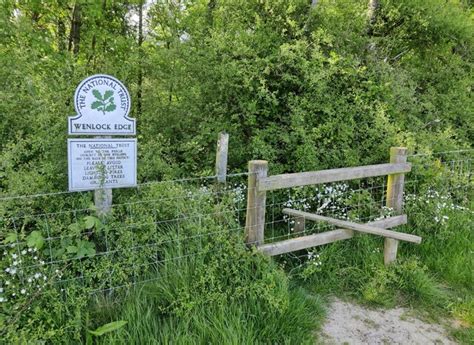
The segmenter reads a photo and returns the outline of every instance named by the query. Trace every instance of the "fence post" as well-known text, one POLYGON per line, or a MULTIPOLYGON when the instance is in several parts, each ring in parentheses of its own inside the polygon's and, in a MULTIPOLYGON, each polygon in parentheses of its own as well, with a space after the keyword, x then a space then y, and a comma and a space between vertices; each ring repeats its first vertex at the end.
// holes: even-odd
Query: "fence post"
POLYGON ((94 192, 94 201, 97 213, 100 217, 106 216, 106 215, 110 214, 112 207, 112 189, 110 188, 99 188, 101 189, 96 189, 94 192))
POLYGON ((266 206, 266 191, 259 192, 257 186, 259 179, 266 178, 268 171, 268 162, 263 160, 254 160, 249 162, 248 173, 249 171, 248 180, 247 213, 246 214, 246 226, 245 230, 246 238, 245 240, 248 245, 259 245, 264 243, 265 212, 266 206))
POLYGON ((296 233, 300 232, 304 232, 305 230, 305 218, 303 217, 294 217, 294 232, 296 233))
MULTIPOLYGON (((399 174, 394 174, 388 175, 386 202, 386 206, 392 208, 397 215, 402 213, 403 209, 404 178, 405 179, 404 173, 399 174)), ((387 238, 385 238, 384 247, 384 261, 385 265, 389 265, 396 260, 398 245, 398 240, 387 238)), ((406 163, 407 159, 407 148, 403 147, 392 147, 390 150, 390 163, 406 163)))
MULTIPOLYGON (((112 208, 112 203, 113 193, 111 188, 105 188, 101 185, 99 189, 94 190, 94 202, 97 214, 101 217, 110 215, 112 208)), ((99 172, 102 174, 101 179, 103 178, 105 181, 106 174, 107 174, 105 166, 103 166, 104 171, 99 172)), ((93 138, 106 139, 110 139, 112 136, 96 136, 93 138)))
POLYGON ((218 138, 217 144, 216 159, 216 164, 215 169, 217 177, 217 183, 226 183, 227 166, 228 154, 228 150, 229 134, 224 132, 220 132, 218 138))

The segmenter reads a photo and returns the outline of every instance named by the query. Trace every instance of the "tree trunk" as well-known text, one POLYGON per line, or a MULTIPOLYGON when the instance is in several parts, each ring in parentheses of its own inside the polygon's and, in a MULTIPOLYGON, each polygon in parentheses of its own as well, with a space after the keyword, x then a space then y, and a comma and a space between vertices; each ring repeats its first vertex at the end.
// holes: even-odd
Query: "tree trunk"
POLYGON ((66 30, 64 22, 62 18, 58 18, 57 23, 57 40, 58 50, 61 52, 65 51, 66 47, 65 36, 66 38, 66 30))
POLYGON ((137 110, 138 116, 142 111, 142 93, 143 71, 143 52, 142 48, 143 40, 143 11, 144 1, 140 1, 139 8, 139 14, 138 37, 138 60, 139 58, 138 65, 138 78, 137 82, 138 86, 137 91, 137 110))
POLYGON ((69 45, 68 49, 69 51, 73 50, 74 55, 75 55, 79 54, 80 40, 81 14, 80 5, 76 3, 74 6, 73 11, 71 27, 69 39, 69 45))
POLYGON ((369 0, 368 11, 369 24, 371 28, 375 23, 377 18, 377 14, 379 7, 379 0, 369 0))

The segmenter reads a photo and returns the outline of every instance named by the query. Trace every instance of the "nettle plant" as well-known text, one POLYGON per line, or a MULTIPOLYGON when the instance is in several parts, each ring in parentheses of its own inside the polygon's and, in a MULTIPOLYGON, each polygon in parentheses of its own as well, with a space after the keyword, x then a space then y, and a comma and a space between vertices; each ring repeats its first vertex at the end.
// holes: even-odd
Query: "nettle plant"
POLYGON ((101 94, 99 90, 93 88, 92 92, 94 96, 97 100, 92 103, 91 105, 91 109, 95 109, 102 112, 104 116, 106 112, 111 112, 115 110, 116 106, 114 102, 114 96, 113 98, 114 92, 110 90, 105 91, 103 95, 101 94))

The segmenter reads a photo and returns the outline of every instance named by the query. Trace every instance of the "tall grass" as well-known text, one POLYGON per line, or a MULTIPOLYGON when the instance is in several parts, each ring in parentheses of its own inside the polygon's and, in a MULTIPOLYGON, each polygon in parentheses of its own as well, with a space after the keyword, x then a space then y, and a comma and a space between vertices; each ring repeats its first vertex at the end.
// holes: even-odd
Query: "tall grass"
POLYGON ((123 320, 128 320, 128 324, 123 328, 115 332, 110 333, 99 339, 98 344, 240 344, 267 344, 271 343, 286 344, 314 344, 314 331, 318 321, 322 319, 323 312, 321 300, 308 294, 300 288, 293 288, 288 291, 289 304, 287 308, 279 313, 269 306, 252 299, 221 304, 211 303, 186 315, 176 316, 168 316, 158 312, 160 301, 157 295, 150 294, 147 290, 155 288, 151 284, 146 287, 134 290, 128 297, 127 301, 107 317, 123 320))

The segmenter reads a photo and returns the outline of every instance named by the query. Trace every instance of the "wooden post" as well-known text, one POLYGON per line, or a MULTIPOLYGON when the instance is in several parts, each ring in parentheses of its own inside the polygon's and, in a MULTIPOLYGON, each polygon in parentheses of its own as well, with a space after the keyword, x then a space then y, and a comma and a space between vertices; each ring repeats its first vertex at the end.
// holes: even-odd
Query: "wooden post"
POLYGON ((305 228, 305 217, 294 217, 294 232, 304 232, 305 228))
MULTIPOLYGON (((101 187, 98 189, 94 190, 94 203, 96 208, 97 216, 102 217, 109 215, 111 211, 112 207, 112 188, 107 188, 101 187)), ((111 139, 111 136, 96 136, 95 138, 111 139)), ((107 174, 105 170, 100 173, 107 174)), ((102 168, 105 169, 105 166, 102 168)), ((105 180, 105 175, 104 178, 105 180)))
POLYGON ((264 243, 265 214, 266 202, 266 191, 258 191, 258 181, 261 179, 266 177, 268 172, 268 162, 263 160, 255 160, 249 162, 248 189, 247 203, 246 226, 245 230, 246 236, 245 242, 249 245, 260 245, 264 243))
MULTIPOLYGON (((394 174, 388 175, 387 189, 386 200, 387 198, 386 206, 392 208, 396 214, 401 214, 403 210, 404 177, 404 173, 400 173, 398 174, 394 174)), ((398 245, 398 240, 389 238, 385 238, 384 247, 384 262, 386 266, 392 263, 396 260, 398 245)), ((407 159, 407 148, 401 147, 392 147, 390 150, 390 163, 406 163, 407 159)))
POLYGON ((112 189, 110 188, 103 188, 99 189, 94 190, 94 201, 97 212, 97 214, 101 217, 108 215, 111 211, 112 205, 112 189))
POLYGON ((216 164, 215 168, 217 177, 217 183, 226 183, 227 166, 228 154, 228 150, 229 134, 224 132, 220 132, 218 137, 216 157, 216 164))

